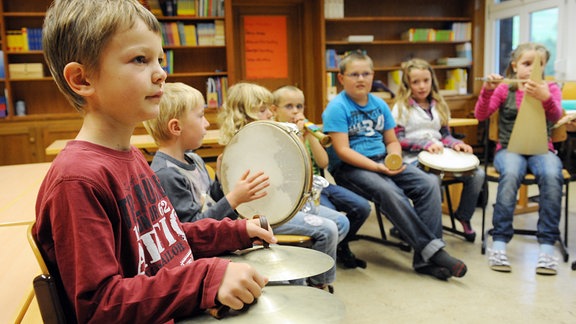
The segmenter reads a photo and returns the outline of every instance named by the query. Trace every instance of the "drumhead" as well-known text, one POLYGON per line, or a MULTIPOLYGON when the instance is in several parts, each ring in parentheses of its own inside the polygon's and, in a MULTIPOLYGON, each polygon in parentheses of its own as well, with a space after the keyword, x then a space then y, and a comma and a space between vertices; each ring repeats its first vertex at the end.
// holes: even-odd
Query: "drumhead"
POLYGON ((475 155, 470 153, 458 152, 449 148, 444 148, 443 152, 438 154, 427 152, 429 151, 423 151, 418 154, 418 161, 425 166, 439 171, 456 172, 463 172, 472 170, 479 166, 479 160, 475 155))
POLYGON ((297 213, 305 202, 310 192, 312 179, 312 172, 311 163, 305 147, 296 134, 297 129, 286 124, 270 121, 255 121, 245 126, 236 133, 224 150, 221 165, 221 182, 225 195, 232 191, 243 173, 248 169, 252 173, 262 171, 269 176, 270 185, 266 190, 267 196, 241 205, 236 209, 242 218, 252 218, 256 215, 265 215, 271 226, 277 226, 287 221, 297 213))

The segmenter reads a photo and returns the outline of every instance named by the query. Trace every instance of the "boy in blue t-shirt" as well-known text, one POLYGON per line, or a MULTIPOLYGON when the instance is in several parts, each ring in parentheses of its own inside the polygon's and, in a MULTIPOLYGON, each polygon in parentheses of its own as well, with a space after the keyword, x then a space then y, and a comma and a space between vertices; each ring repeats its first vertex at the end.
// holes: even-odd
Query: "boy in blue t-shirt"
POLYGON ((412 165, 404 165, 396 170, 389 169, 384 163, 385 155, 392 154, 402 155, 402 150, 394 131, 395 123, 389 108, 384 101, 370 94, 374 74, 372 58, 361 53, 351 53, 340 62, 338 78, 344 89, 328 105, 323 114, 323 131, 331 135, 333 147, 330 157, 329 170, 337 183, 378 204, 382 211, 399 231, 405 240, 414 248, 413 267, 417 272, 430 275, 442 280, 446 280, 451 277, 463 277, 468 269, 462 261, 452 257, 444 250, 445 244, 442 239, 441 206, 441 193, 437 179, 434 175, 425 173, 412 165))

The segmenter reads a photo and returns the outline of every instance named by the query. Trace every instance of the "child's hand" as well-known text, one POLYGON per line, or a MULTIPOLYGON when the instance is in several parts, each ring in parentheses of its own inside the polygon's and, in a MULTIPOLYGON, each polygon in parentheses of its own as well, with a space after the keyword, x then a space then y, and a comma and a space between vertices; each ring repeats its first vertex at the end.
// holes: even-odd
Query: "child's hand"
POLYGON ((489 80, 484 83, 484 88, 488 90, 493 90, 498 86, 499 82, 490 82, 493 81, 502 80, 503 78, 501 75, 497 74, 491 74, 486 78, 489 80))
POLYGON ((302 113, 298 113, 297 116, 296 114, 292 120, 292 123, 296 124, 299 130, 302 134, 305 134, 307 130, 304 126, 304 123, 306 119, 304 115, 302 113))
POLYGON ((271 226, 269 224, 267 229, 262 228, 260 224, 261 224, 260 219, 255 218, 253 219, 247 220, 246 230, 249 237, 256 239, 254 243, 261 243, 263 240, 271 244, 277 243, 277 240, 273 234, 271 226))
POLYGON ((253 267, 247 264, 241 263, 230 262, 227 267, 221 284, 218 290, 217 299, 221 304, 229 307, 232 309, 239 310, 243 308, 244 304, 249 304, 253 303, 255 299, 261 296, 262 288, 268 283, 268 279, 259 274, 253 267))
POLYGON ((377 170, 377 172, 382 173, 388 176, 394 176, 401 173, 402 172, 406 169, 406 165, 405 164, 400 167, 399 169, 395 170, 391 170, 382 163, 378 163, 377 170))
POLYGON ((453 146, 453 149, 458 152, 471 153, 473 153, 473 150, 471 146, 464 143, 458 143, 453 146))
POLYGON ((250 176, 250 170, 247 170, 241 177, 232 191, 226 196, 232 208, 236 208, 240 204, 261 198, 267 195, 267 192, 263 191, 265 189, 270 185, 268 176, 261 171, 257 172, 250 176))
POLYGON ((524 90, 526 94, 531 96, 540 101, 543 102, 549 99, 551 95, 549 89, 547 81, 541 81, 527 80, 524 84, 524 90))
POLYGON ((443 144, 441 143, 434 143, 428 147, 427 150, 429 152, 435 154, 439 154, 443 152, 444 148, 443 144))

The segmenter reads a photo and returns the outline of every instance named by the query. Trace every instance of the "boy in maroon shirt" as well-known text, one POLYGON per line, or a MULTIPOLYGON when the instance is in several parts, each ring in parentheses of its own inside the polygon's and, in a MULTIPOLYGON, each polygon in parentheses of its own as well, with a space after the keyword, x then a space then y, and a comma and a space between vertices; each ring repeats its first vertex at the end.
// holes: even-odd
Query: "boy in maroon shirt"
POLYGON ((166 74, 161 65, 163 53, 159 23, 153 15, 135 0, 104 1, 100 0, 55 0, 45 18, 43 43, 47 63, 58 86, 75 108, 83 114, 83 124, 75 140, 70 142, 54 161, 40 189, 36 205, 37 218, 33 233, 52 273, 61 281, 64 301, 72 322, 125 322, 144 323, 172 321, 221 304, 237 310, 259 297, 267 280, 248 265, 211 257, 227 251, 251 247, 254 237, 275 243, 272 232, 259 227, 257 220, 221 221, 207 219, 192 223, 181 224, 171 204, 141 153, 129 143, 135 127, 145 120, 157 117, 166 74))

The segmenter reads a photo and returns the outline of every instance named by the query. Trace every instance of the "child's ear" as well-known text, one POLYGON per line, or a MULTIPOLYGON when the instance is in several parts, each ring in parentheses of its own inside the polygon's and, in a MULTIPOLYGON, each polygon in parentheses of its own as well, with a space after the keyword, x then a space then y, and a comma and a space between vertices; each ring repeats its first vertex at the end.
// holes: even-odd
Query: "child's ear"
POLYGON ((67 64, 64 68, 63 75, 67 83, 72 90, 76 93, 82 96, 88 96, 92 94, 94 90, 87 78, 86 71, 83 65, 76 62, 72 62, 67 64))
POLYGON ((182 130, 179 119, 174 118, 168 121, 168 129, 171 134, 179 136, 182 130))

